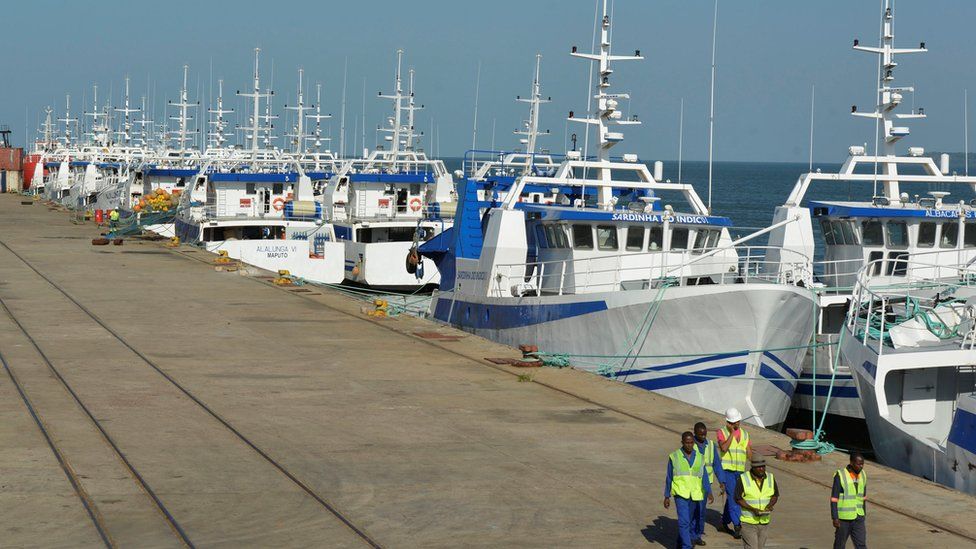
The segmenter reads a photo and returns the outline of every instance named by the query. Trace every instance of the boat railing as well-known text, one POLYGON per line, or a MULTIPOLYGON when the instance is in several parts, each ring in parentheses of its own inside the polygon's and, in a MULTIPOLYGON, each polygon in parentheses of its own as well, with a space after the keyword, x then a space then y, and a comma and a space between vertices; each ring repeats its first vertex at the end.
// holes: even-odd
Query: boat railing
POLYGON ((736 248, 727 248, 725 254, 704 255, 710 250, 698 249, 664 252, 621 254, 514 264, 502 264, 497 266, 491 276, 490 294, 497 297, 532 295, 560 295, 650 289, 665 283, 687 285, 744 284, 752 283, 802 285, 810 282, 809 258, 797 252, 775 248, 780 258, 776 260, 766 258, 773 246, 743 246, 736 248))
POLYGON ((972 261, 949 264, 937 263, 937 251, 883 258, 868 262, 859 271, 852 295, 852 302, 846 321, 849 332, 863 345, 874 350, 880 357, 891 344, 890 328, 924 314, 923 325, 942 339, 961 338, 961 347, 973 348, 976 344, 973 338, 976 331, 970 330, 968 334, 958 334, 947 328, 933 311, 940 306, 947 306, 959 301, 954 296, 959 288, 976 288, 976 266, 972 261))

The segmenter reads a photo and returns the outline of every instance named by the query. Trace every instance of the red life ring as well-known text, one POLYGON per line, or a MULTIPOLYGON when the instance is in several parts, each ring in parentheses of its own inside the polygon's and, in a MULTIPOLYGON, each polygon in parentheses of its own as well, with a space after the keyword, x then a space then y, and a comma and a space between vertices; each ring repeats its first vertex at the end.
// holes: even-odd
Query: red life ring
POLYGON ((410 200, 409 206, 411 211, 415 212, 419 212, 422 207, 422 201, 418 198, 414 198, 410 200))
POLYGON ((272 204, 275 211, 282 211, 284 207, 285 202, 283 198, 279 197, 275 199, 274 200, 272 204))

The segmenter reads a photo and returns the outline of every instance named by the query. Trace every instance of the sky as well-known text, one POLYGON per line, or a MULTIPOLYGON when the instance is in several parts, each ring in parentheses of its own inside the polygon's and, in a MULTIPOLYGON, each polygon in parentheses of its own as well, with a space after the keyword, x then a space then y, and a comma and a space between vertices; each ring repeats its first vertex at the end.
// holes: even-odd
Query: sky
MULTIPOLYGON (((563 152, 574 127, 565 123, 568 111, 586 111, 588 62, 569 57, 570 46, 590 50, 596 4, 594 0, 447 0, 275 1, 100 0, 88 2, 35 0, 4 5, 6 53, 0 60, 0 124, 11 125, 15 145, 35 137, 43 107, 51 104, 61 116, 66 92, 71 94, 73 115, 91 107, 91 84, 99 84, 100 102, 110 90, 117 106, 126 74, 131 77, 132 101, 154 93, 157 112, 178 95, 184 63, 190 66, 190 97, 207 105, 218 77, 225 80, 225 106, 240 109, 243 102, 232 93, 250 88, 254 47, 262 48, 262 87, 273 82, 276 108, 295 101, 298 67, 303 67, 310 90, 322 83, 322 111, 331 114, 332 149, 337 150, 345 66, 346 153, 362 147, 362 115, 365 95, 366 146, 376 143, 376 128, 391 111, 390 102, 376 98, 377 92, 392 92, 396 50, 404 49, 404 70, 414 68, 416 101, 424 105, 415 122, 429 153, 458 157, 472 146, 476 89, 478 100, 476 148, 511 149, 519 145, 513 131, 527 115, 527 107, 514 99, 529 94, 536 53, 542 55, 542 94, 553 99, 542 107, 541 127, 553 133, 540 139, 541 146, 563 152)), ((714 158, 726 161, 807 161, 810 149, 811 92, 815 85, 813 152, 817 162, 841 162, 850 144, 874 143, 874 122, 849 116, 851 104, 869 111, 875 100, 877 56, 851 50, 854 37, 868 45, 877 43, 881 0, 719 0, 715 97, 714 158)), ((613 90, 633 95, 625 113, 639 115, 644 125, 627 128, 627 138, 613 153, 636 152, 643 161, 677 159, 680 147, 684 159, 707 159, 709 94, 713 0, 614 0, 613 5, 613 50, 623 55, 639 48, 646 60, 614 64, 613 90), (684 105, 683 127, 679 122, 681 101, 684 105)), ((972 32, 976 3, 971 0, 896 0, 895 46, 914 47, 924 40, 930 53, 900 56, 895 83, 917 87, 905 104, 924 107, 929 119, 911 122, 912 135, 902 143, 935 151, 962 151, 965 137, 964 90, 971 89, 976 101, 976 33, 972 32)), ((290 123, 283 119, 276 124, 281 134, 290 123)))

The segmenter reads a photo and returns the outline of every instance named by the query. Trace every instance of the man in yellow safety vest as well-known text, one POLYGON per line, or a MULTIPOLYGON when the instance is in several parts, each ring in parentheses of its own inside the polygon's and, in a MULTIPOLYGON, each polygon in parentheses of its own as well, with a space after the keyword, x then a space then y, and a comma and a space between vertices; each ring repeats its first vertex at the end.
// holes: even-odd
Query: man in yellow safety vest
POLYGON ((772 474, 765 471, 765 459, 761 458, 751 459, 751 467, 749 471, 741 474, 735 489, 735 500, 741 508, 741 538, 746 549, 764 549, 767 538, 767 533, 771 513, 778 500, 779 494, 778 487, 772 474))
POLYGON ((851 452, 850 461, 846 467, 835 472, 831 496, 831 515, 835 530, 834 549, 845 549, 848 538, 852 539, 856 549, 866 549, 866 521, 865 517, 866 485, 866 474, 863 469, 865 460, 860 452, 851 452))
POLYGON ((689 430, 681 434, 681 448, 671 453, 668 461, 663 504, 666 509, 670 507, 670 500, 673 495, 678 518, 678 548, 683 549, 691 549, 694 542, 692 519, 693 514, 698 507, 698 502, 706 500, 711 503, 713 499, 711 488, 705 468, 705 459, 696 451, 694 436, 689 430))
MULTIPOLYGON (((718 448, 714 441, 709 439, 707 427, 703 422, 699 422, 694 425, 695 448, 704 461, 705 470, 710 486, 716 479, 716 471, 721 470, 721 459, 718 452, 718 448)), ((707 502, 703 499, 699 504, 692 518, 693 537, 695 545, 705 545, 703 540, 707 502)))
POLYGON ((722 524, 736 539, 740 539, 741 525, 740 519, 741 509, 733 497, 736 485, 741 474, 746 471, 746 464, 752 459, 752 450, 748 433, 740 427, 743 418, 740 412, 734 406, 726 411, 726 425, 716 433, 719 453, 721 460, 721 472, 716 470, 726 499, 722 517, 722 524))
POLYGON ((117 209, 113 209, 109 214, 110 228, 117 228, 120 217, 120 213, 117 209))

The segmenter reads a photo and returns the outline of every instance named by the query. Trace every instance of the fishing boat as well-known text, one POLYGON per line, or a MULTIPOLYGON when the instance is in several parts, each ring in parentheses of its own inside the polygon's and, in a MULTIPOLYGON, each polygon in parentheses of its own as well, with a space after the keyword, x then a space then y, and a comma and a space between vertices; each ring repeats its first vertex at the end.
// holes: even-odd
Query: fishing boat
MULTIPOLYGON (((970 494, 976 494, 976 366, 976 268, 971 260, 959 263, 948 263, 940 252, 878 258, 865 264, 856 275, 851 306, 840 335, 840 355, 844 362, 851 365, 863 412, 876 456, 884 464, 970 494)), ((974 210, 967 207, 963 214, 970 218, 974 210)))
MULTIPOLYGON (((872 154, 866 145, 852 145, 838 173, 816 171, 800 175, 785 203, 775 210, 774 222, 799 217, 799 221, 771 232, 769 244, 818 260, 809 265, 817 277, 812 287, 818 299, 817 348, 807 356, 793 405, 802 410, 825 410, 836 417, 864 418, 850 364, 837 358, 837 343, 860 268, 877 259, 895 259, 912 254, 929 252, 929 262, 962 263, 976 258, 976 226, 962 214, 965 204, 949 199, 952 192, 970 196, 976 178, 950 172, 949 155, 941 154, 938 163, 919 146, 900 147, 910 133, 907 121, 925 119, 923 108, 913 108, 908 112, 898 112, 915 87, 895 85, 896 56, 927 52, 924 42, 916 48, 894 47, 894 11, 886 1, 882 9, 882 33, 879 47, 868 47, 855 40, 853 48, 880 56, 876 107, 867 112, 852 107, 853 116, 869 119, 881 130, 872 154), (827 200, 816 198, 817 193, 857 194, 865 199, 827 200)), ((902 274, 897 262, 888 262, 893 277, 902 274)))
POLYGON ((630 95, 610 91, 617 62, 643 59, 639 50, 628 56, 611 53, 611 21, 605 0, 599 23, 598 52, 584 54, 573 47, 571 56, 595 63, 594 112, 583 118, 570 113, 569 121, 594 129, 596 154, 571 150, 555 168, 538 170, 530 154, 516 177, 497 175, 498 170, 474 167, 459 185, 459 204, 454 227, 420 247, 420 253, 437 263, 442 282, 432 298, 430 312, 434 319, 511 346, 537 346, 543 359, 580 368, 715 411, 738 407, 752 424, 773 427, 783 423, 812 331, 815 301, 805 285, 812 282, 808 257, 786 250, 770 262, 766 247, 744 245, 777 226, 732 241, 729 219, 712 213, 690 184, 663 180, 663 164, 655 163, 655 174, 633 154, 611 157, 610 151, 624 140, 622 128, 641 124, 636 116, 622 116, 630 95))
POLYGON ((338 172, 329 179, 322 196, 326 218, 334 227, 337 237, 345 246, 345 280, 354 284, 383 289, 412 291, 439 283, 440 275, 432 263, 421 261, 413 251, 419 244, 437 236, 453 224, 454 182, 443 161, 429 158, 416 144, 420 135, 414 127, 414 112, 422 107, 415 104, 413 70, 409 75, 408 91, 404 92, 401 73, 403 50, 398 50, 393 93, 378 96, 393 101, 393 113, 387 119, 385 142, 388 146, 364 154, 363 158, 344 161, 338 172), (403 268, 405 259, 415 258, 409 272, 403 268))

